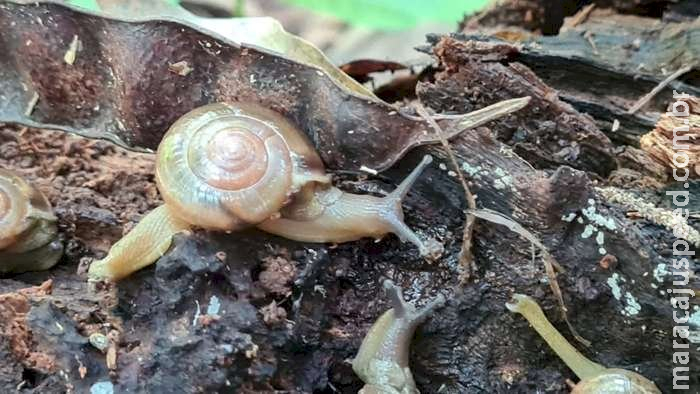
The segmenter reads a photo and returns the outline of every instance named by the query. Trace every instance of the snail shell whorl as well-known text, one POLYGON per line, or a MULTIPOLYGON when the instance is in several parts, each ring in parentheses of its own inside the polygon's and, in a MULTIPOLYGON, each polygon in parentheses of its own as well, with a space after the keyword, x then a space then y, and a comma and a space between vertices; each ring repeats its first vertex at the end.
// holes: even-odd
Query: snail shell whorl
POLYGON ((159 189, 171 213, 192 224, 209 229, 234 230, 250 224, 260 223, 275 214, 301 186, 310 181, 327 182, 319 156, 305 138, 291 123, 275 112, 250 104, 237 103, 233 104, 216 103, 197 108, 180 118, 165 135, 159 147, 156 168, 156 178, 159 189))
POLYGON ((11 245, 36 223, 36 219, 56 220, 52 213, 48 200, 36 189, 27 183, 24 179, 9 171, 0 169, 0 250, 11 245))
POLYGON ((48 269, 57 263, 62 254, 63 248, 61 243, 58 239, 57 218, 53 215, 49 202, 42 193, 17 175, 9 171, 0 169, 0 274, 15 273, 48 269))
POLYGON ((661 392, 653 382, 641 375, 631 371, 611 368, 596 376, 588 379, 584 379, 575 386, 571 393, 573 394, 622 393, 651 394, 660 394, 661 392))

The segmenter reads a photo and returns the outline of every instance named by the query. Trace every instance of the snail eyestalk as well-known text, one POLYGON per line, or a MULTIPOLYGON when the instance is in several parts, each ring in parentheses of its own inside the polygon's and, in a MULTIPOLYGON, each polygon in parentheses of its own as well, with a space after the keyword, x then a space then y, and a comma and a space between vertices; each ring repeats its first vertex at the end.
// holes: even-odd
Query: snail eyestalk
POLYGON ((382 284, 393 307, 380 316, 366 335, 355 358, 352 363, 353 371, 366 383, 360 393, 416 393, 417 391, 409 366, 409 349, 415 330, 431 313, 445 304, 445 298, 441 293, 434 300, 418 310, 412 305, 404 301, 401 289, 388 279, 382 284))
POLYGON ((534 328, 565 363, 582 380, 574 386, 571 392, 573 394, 600 394, 607 393, 662 394, 655 383, 636 372, 615 368, 607 368, 590 360, 577 351, 550 323, 535 300, 528 296, 520 294, 515 294, 510 302, 506 303, 506 307, 512 312, 522 314, 534 328))
POLYGON ((607 368, 588 359, 569 343, 549 321, 544 314, 542 310, 534 299, 528 296, 520 294, 515 294, 512 298, 511 302, 506 303, 506 307, 512 312, 521 314, 533 327, 537 332, 547 343, 551 348, 581 380, 590 379, 602 373, 607 368))
POLYGON ((418 247, 419 251, 422 256, 428 256, 436 253, 432 244, 426 244, 403 221, 403 214, 401 206, 403 200, 424 170, 432 163, 432 156, 426 155, 415 169, 399 184, 397 188, 386 197, 385 200, 395 205, 396 208, 387 212, 385 218, 393 229, 392 232, 398 236, 403 241, 412 243, 418 247))
POLYGON ((140 269, 153 263, 168 250, 172 242, 172 238, 175 234, 191 229, 190 225, 170 214, 165 205, 158 207, 149 213, 125 236, 112 246, 107 256, 103 259, 92 263, 88 272, 89 278, 93 280, 110 280, 115 281, 123 278, 140 269))

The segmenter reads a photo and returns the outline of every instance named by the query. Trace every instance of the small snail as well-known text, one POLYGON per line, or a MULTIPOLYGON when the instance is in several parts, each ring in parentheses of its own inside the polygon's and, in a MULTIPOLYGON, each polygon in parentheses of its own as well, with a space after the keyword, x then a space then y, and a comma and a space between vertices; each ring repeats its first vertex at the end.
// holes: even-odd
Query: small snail
POLYGON ((62 245, 57 238, 57 219, 52 213, 50 204, 43 194, 19 176, 5 169, 0 169, 0 274, 45 270, 56 264, 62 255, 63 249, 62 245))
POLYGON ((198 108, 184 115, 172 125, 159 145, 156 161, 156 182, 165 204, 149 213, 131 232, 113 246, 106 258, 91 264, 88 275, 92 279, 117 280, 156 261, 169 248, 173 234, 195 227, 213 230, 232 231, 251 226, 294 240, 310 242, 345 242, 367 237, 379 238, 389 233, 395 233, 403 240, 414 243, 425 256, 437 254, 440 246, 435 242, 425 243, 403 223, 402 199, 432 158, 428 155, 394 191, 384 198, 346 193, 332 186, 330 176, 326 174, 320 157, 302 133, 280 114, 253 104, 237 103, 233 104, 215 103, 198 108))
POLYGON ((409 367, 409 348, 414 333, 418 325, 422 322, 436 309, 444 305, 445 299, 443 295, 439 296, 420 310, 416 310, 414 306, 405 302, 401 290, 390 281, 386 280, 383 285, 394 307, 381 315, 366 335, 355 358, 352 363, 353 371, 366 383, 358 393, 363 394, 395 393, 400 394, 419 394, 409 367))
POLYGON ((588 359, 575 349, 556 329, 548 320, 535 300, 528 296, 520 294, 515 294, 510 302, 505 305, 512 312, 523 314, 526 319, 554 351, 581 380, 571 391, 575 394, 622 393, 637 394, 660 394, 661 392, 654 383, 637 373, 621 369, 607 368, 588 359))

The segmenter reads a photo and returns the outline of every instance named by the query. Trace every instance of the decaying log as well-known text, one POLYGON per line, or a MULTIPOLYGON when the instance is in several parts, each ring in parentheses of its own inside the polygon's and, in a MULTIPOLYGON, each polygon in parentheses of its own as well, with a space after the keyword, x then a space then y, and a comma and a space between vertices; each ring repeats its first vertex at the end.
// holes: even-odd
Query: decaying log
POLYGON ((527 94, 533 97, 529 106, 526 110, 499 121, 498 138, 509 143, 517 153, 539 168, 555 168, 561 165, 567 165, 606 176, 617 167, 610 140, 598 129, 593 119, 576 111, 568 104, 559 99, 558 92, 547 85, 531 70, 518 62, 508 62, 509 56, 517 50, 509 44, 488 43, 477 41, 465 41, 448 37, 436 38, 434 50, 442 70, 435 75, 435 83, 418 83, 417 90, 419 97, 437 110, 458 112, 499 101, 504 97, 521 94, 527 94))
POLYGON ((564 22, 564 18, 573 15, 578 11, 588 12, 586 8, 611 8, 621 13, 663 18, 668 21, 691 21, 700 15, 700 8, 695 0, 597 0, 589 1, 565 0, 499 0, 493 2, 483 10, 472 15, 466 15, 459 27, 460 30, 471 30, 495 28, 521 28, 538 34, 551 35, 556 35, 564 22))
POLYGON ((687 168, 690 179, 697 179, 700 175, 700 101, 696 98, 678 99, 687 105, 678 104, 676 112, 670 106, 668 111, 661 116, 654 130, 642 136, 640 140, 640 146, 671 173, 673 169, 679 169, 678 177, 682 178, 685 172, 679 168, 687 168), (688 156, 687 161, 680 156, 674 163, 674 155, 682 152, 688 156))
MULTIPOLYGON (((569 103, 579 111, 591 115, 599 127, 614 141, 634 146, 638 144, 638 138, 653 128, 656 121, 672 97, 673 90, 696 96, 700 96, 700 90, 697 86, 698 72, 697 64, 700 58, 700 26, 698 20, 679 22, 661 22, 656 18, 617 14, 611 10, 595 8, 582 23, 571 26, 563 25, 560 35, 537 37, 514 46, 517 50, 511 53, 510 59, 527 65, 545 82, 557 90, 561 100, 569 103), (641 97, 649 92, 669 75, 679 69, 688 66, 695 66, 692 70, 668 85, 640 112, 629 114, 628 109, 641 97), (620 127, 613 128, 616 119, 620 127)), ((473 30, 465 30, 462 39, 493 42, 494 38, 485 38, 473 30)))
MULTIPOLYGON (((474 250, 478 271, 473 274, 474 281, 460 288, 457 264, 465 203, 460 185, 440 164, 450 165, 440 148, 429 150, 438 160, 418 183, 405 205, 409 225, 444 242, 447 254, 433 265, 420 259, 415 250, 390 237, 378 243, 368 240, 335 246, 294 243, 253 231, 227 235, 202 232, 179 238, 172 250, 156 264, 119 284, 115 310, 93 298, 113 298, 114 290, 101 291, 86 302, 92 313, 76 321, 61 316, 74 316, 76 304, 65 298, 59 310, 38 304, 30 328, 37 336, 47 335, 39 322, 55 320, 66 326, 73 325, 85 336, 90 330, 103 330, 105 321, 121 331, 115 381, 116 390, 148 391, 180 388, 186 392, 273 389, 307 392, 335 387, 351 393, 361 385, 345 360, 353 356, 365 332, 386 306, 381 295, 381 279, 390 278, 403 286, 411 300, 444 291, 450 300, 437 319, 430 320, 420 329, 413 346, 412 367, 420 388, 427 393, 442 386, 445 393, 504 392, 545 387, 565 393, 564 378, 573 376, 522 321, 505 310, 503 305, 513 291, 531 294, 542 301, 549 316, 566 333, 540 261, 532 261, 531 245, 503 227, 477 221, 474 250), (285 311, 282 318, 269 317, 269 306, 273 301, 285 311)), ((534 169, 507 146, 495 140, 489 129, 481 128, 461 135, 452 145, 464 173, 470 179, 480 207, 493 209, 512 217, 541 238, 566 271, 558 276, 573 325, 594 345, 582 351, 600 363, 639 370, 665 388, 669 387, 671 305, 659 292, 670 278, 658 269, 673 239, 653 222, 626 217, 626 208, 600 200, 586 173, 565 167, 548 174, 534 169), (587 225, 596 227, 593 237, 583 238, 587 225), (615 231, 598 224, 613 222, 615 231), (602 231, 602 245, 596 241, 598 231, 602 231), (605 326, 600 326, 600 316, 606 316, 605 326), (612 259, 618 264, 601 264, 612 259)), ((80 256, 105 253, 99 243, 88 246, 75 237, 70 239, 79 246, 54 272, 22 275, 21 280, 33 281, 50 274, 67 295, 89 294, 85 283, 73 273, 80 256)), ((82 364, 95 363, 81 380, 77 361, 58 357, 56 370, 66 370, 70 384, 78 390, 109 379, 99 351, 79 345, 63 353, 87 352, 82 364)), ((93 221, 110 221, 107 217, 94 217, 90 223, 71 222, 71 212, 60 210, 62 226, 79 226, 73 233, 90 240, 104 236, 113 241, 120 236, 93 221)), ((414 152, 386 174, 385 180, 398 180, 426 153, 424 149, 414 152)), ((392 188, 379 180, 359 182, 345 175, 341 184, 346 189, 366 192, 392 188)), ((83 211, 84 199, 78 195, 62 204, 83 211)), ((38 378, 41 385, 58 376, 53 371, 38 378)))

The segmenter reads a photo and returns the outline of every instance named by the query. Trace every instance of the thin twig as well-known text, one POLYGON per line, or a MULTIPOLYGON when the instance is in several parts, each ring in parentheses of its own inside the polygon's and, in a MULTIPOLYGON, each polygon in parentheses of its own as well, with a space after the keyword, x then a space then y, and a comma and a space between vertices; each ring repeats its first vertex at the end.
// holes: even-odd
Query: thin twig
POLYGON ((583 8, 582 10, 572 17, 571 21, 567 27, 572 28, 582 23, 587 20, 596 5, 597 4, 593 3, 583 8))
POLYGON ((589 30, 587 30, 584 34, 583 36, 587 41, 591 47, 594 55, 598 56, 600 54, 597 47, 595 40, 595 37, 593 32, 589 30))
POLYGON ((30 117, 34 110, 40 98, 38 93, 34 92, 25 110, 24 114, 26 117, 30 117))
MULTIPOLYGON (((453 165, 464 190, 468 208, 472 210, 476 210, 476 201, 468 186, 468 184, 460 168, 456 158, 442 129, 430 115, 421 103, 417 103, 415 106, 419 115, 426 120, 437 135, 446 151, 452 165, 453 165)), ((472 274, 476 269, 473 255, 471 251, 473 230, 475 219, 474 215, 466 214, 465 225, 463 233, 461 249, 458 258, 462 272, 460 276, 461 283, 467 282, 472 274)))
POLYGON ((562 268, 537 237, 518 223, 497 211, 486 209, 473 210, 468 211, 474 216, 487 221, 504 226, 523 237, 541 250, 546 273, 550 287, 556 297, 561 309, 562 317, 566 323, 570 331, 577 341, 588 347, 590 346, 590 342, 581 336, 569 321, 567 314, 568 310, 564 302, 562 293, 556 277, 556 272, 565 272, 562 268))
MULTIPOLYGON (((466 114, 453 115, 439 114, 430 116, 430 119, 437 120, 453 120, 458 123, 450 128, 444 137, 449 140, 467 129, 475 128, 494 120, 498 119, 515 112, 527 106, 531 99, 528 95, 525 97, 505 100, 466 114)), ((426 135, 421 137, 419 144, 425 144, 439 142, 439 138, 435 138, 431 135, 426 135)), ((419 121, 424 120, 423 117, 402 113, 402 116, 408 119, 419 121)))
POLYGON ((686 73, 692 70, 695 66, 695 64, 690 64, 682 67, 662 81, 648 93, 637 101, 628 111, 628 114, 633 114, 640 109, 650 101, 662 90, 669 84, 686 73))

